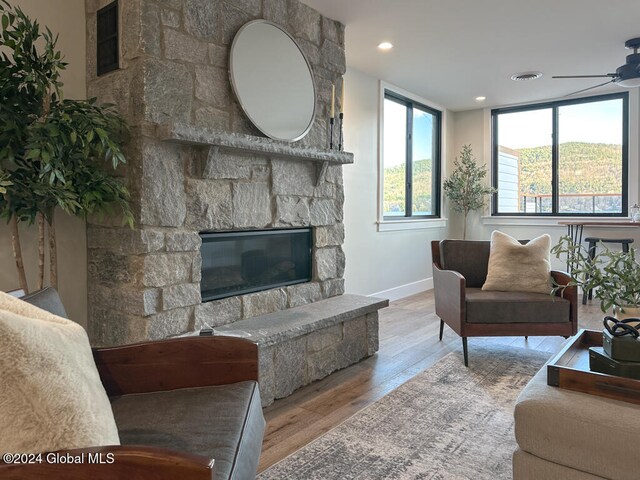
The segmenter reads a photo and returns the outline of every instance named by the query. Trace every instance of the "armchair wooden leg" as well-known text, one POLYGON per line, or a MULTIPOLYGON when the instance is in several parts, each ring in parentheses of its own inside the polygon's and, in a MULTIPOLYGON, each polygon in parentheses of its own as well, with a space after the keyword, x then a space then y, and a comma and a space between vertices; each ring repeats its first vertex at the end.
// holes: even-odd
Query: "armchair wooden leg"
POLYGON ((528 340, 528 336, 526 336, 524 337, 527 342, 528 340))
POLYGON ((464 363, 465 367, 468 367, 468 354, 467 341, 467 337, 462 337, 463 349, 464 363))
POLYGON ((443 337, 444 322, 441 318, 440 323, 439 336, 439 340, 441 341, 443 337))

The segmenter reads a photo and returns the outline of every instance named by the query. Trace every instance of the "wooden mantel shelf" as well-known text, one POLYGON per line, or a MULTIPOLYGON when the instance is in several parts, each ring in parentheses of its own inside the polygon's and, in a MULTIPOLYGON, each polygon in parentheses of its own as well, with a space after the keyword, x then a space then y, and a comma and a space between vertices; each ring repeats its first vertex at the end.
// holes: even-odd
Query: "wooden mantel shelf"
POLYGON ((354 163, 354 153, 336 151, 299 146, 294 143, 278 141, 267 138, 241 134, 226 133, 182 123, 171 123, 167 124, 157 125, 156 132, 158 138, 163 141, 193 145, 216 147, 222 149, 248 153, 261 154, 267 156, 296 160, 317 162, 317 185, 323 180, 328 165, 342 165, 354 163))

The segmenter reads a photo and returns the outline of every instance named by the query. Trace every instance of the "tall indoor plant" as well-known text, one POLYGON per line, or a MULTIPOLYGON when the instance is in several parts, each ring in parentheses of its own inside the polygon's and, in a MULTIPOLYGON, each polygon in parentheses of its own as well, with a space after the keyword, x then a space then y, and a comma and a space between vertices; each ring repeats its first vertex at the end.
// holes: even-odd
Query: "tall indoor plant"
POLYGON ((454 161, 454 170, 450 176, 444 181, 443 186, 444 192, 451 202, 453 210, 459 213, 463 213, 464 220, 463 233, 463 238, 466 239, 467 223, 467 219, 469 212, 483 208, 486 204, 488 195, 494 193, 496 189, 486 186, 484 182, 487 173, 486 166, 477 164, 470 145, 464 145, 460 154, 460 161, 457 157, 454 161))
POLYGON ((11 228, 13 249, 22 290, 29 291, 24 271, 18 226, 19 222, 38 223, 39 264, 38 287, 42 287, 44 279, 45 221, 48 227, 51 286, 57 286, 57 262, 54 217, 57 207, 72 215, 84 216, 88 214, 110 212, 115 204, 120 207, 126 222, 132 223, 128 191, 106 168, 114 169, 125 160, 118 142, 127 128, 120 116, 109 106, 98 106, 94 98, 87 101, 67 100, 62 98, 60 72, 66 67, 61 52, 56 49, 57 39, 47 27, 42 32, 38 23, 32 20, 19 8, 14 8, 5 0, 0 0, 0 19, 2 26, 0 47, 0 215, 8 221, 11 228))
MULTIPOLYGON (((567 258, 571 267, 572 280, 571 285, 578 285, 585 293, 592 289, 594 297, 599 300, 601 310, 606 313, 611 311, 618 316, 639 316, 640 310, 640 266, 634 248, 627 253, 611 250, 603 244, 598 245, 598 252, 591 259, 587 248, 574 242, 569 236, 563 236, 557 245, 553 247, 552 252, 558 258, 562 257, 567 258)), ((555 287, 556 290, 565 287, 555 287)))

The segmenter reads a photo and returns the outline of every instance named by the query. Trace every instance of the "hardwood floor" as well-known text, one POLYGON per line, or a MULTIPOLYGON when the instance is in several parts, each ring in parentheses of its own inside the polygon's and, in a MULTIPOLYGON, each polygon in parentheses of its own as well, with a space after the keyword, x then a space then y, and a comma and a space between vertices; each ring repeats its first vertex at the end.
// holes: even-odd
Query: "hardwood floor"
MULTIPOLYGON (((380 349, 377 354, 355 365, 334 373, 328 377, 300 389, 287 398, 278 400, 264 410, 267 426, 259 470, 264 470, 339 424, 357 412, 429 367, 448 353, 462 349, 460 338, 446 326, 442 342, 438 341, 439 319, 435 316, 433 293, 429 291, 391 303, 389 307, 380 311, 380 349)), ((559 350, 564 341, 563 337, 529 337, 528 341, 522 337, 469 338, 469 361, 473 363, 473 350, 475 346, 505 344, 525 348, 548 351, 551 355, 559 350)), ((597 303, 584 306, 580 305, 579 324, 581 328, 601 329, 602 314, 597 303)))

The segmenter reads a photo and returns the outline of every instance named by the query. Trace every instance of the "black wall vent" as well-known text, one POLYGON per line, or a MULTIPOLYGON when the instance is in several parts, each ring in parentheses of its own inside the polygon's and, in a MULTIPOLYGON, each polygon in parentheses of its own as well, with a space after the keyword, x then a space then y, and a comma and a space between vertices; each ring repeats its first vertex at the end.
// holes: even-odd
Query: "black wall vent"
POLYGON ((117 0, 104 7, 97 12, 97 75, 99 76, 119 68, 119 50, 118 27, 118 3, 117 0))

